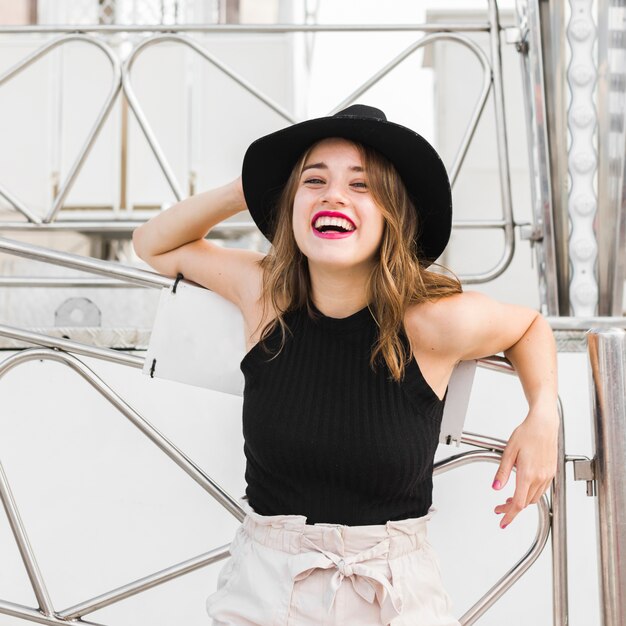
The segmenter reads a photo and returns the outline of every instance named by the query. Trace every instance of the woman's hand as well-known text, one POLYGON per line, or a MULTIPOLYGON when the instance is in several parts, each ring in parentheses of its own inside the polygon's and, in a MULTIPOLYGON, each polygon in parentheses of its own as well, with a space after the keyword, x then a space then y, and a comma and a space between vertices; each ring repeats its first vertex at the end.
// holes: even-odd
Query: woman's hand
POLYGON ((502 489, 506 484, 514 465, 516 469, 516 485, 513 497, 507 499, 505 504, 497 505, 493 511, 497 514, 505 514, 500 523, 501 528, 505 528, 525 506, 537 503, 549 487, 557 469, 559 421, 556 405, 554 408, 532 408, 526 418, 512 433, 503 454, 493 485, 493 489, 502 489))

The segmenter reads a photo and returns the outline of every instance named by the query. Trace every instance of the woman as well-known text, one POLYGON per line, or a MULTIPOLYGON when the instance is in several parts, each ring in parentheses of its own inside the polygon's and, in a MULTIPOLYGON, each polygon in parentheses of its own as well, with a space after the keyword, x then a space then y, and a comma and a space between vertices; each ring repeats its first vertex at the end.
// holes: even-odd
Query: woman
POLYGON ((246 380, 243 411, 247 489, 246 518, 230 548, 233 557, 225 565, 207 607, 216 624, 383 624, 421 626, 457 626, 448 596, 442 584, 437 558, 425 535, 432 513, 432 468, 449 377, 458 362, 504 351, 518 371, 530 407, 526 419, 512 432, 492 487, 501 490, 516 465, 515 495, 495 508, 504 529, 523 508, 539 500, 555 475, 557 455, 556 350, 550 327, 538 313, 526 307, 500 303, 476 292, 463 292, 458 280, 426 269, 445 249, 451 230, 451 192, 445 169, 435 150, 413 130, 387 121, 381 110, 357 104, 335 115, 304 122, 259 139, 250 146, 244 159, 242 179, 180 202, 135 231, 133 239, 137 253, 160 273, 183 276, 220 294, 241 308, 248 351, 241 365, 246 380), (213 225, 247 208, 272 245, 269 254, 219 247, 204 239, 213 225))

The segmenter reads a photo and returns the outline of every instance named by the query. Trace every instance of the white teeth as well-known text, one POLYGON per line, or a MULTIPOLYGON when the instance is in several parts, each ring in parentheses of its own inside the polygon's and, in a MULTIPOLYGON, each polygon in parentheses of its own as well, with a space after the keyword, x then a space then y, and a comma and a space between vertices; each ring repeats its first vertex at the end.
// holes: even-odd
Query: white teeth
POLYGON ((319 229, 324 226, 339 226, 343 228, 348 231, 352 231, 356 228, 347 219, 343 218, 334 217, 328 216, 322 216, 317 218, 314 224, 314 228, 319 229))

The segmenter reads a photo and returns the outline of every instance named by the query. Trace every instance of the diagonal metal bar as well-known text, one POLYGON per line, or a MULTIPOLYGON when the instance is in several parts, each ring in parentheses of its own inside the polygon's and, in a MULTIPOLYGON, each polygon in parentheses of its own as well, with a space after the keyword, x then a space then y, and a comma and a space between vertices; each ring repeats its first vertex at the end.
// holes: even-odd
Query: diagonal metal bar
MULTIPOLYGON (((93 144, 113 106, 117 94, 121 87, 121 65, 114 52, 106 43, 93 36, 81 34, 64 35, 47 43, 19 62, 0 76, 0 86, 21 72, 29 66, 56 48, 73 41, 79 41, 93 45, 100 49, 111 63, 113 71, 113 78, 110 91, 92 129, 88 135, 56 197, 50 210, 43 221, 47 223, 53 220, 70 190, 93 144)), ((40 223, 39 219, 35 216, 19 202, 15 204, 16 198, 0 186, 0 194, 31 221, 40 223)))
POLYGON ((63 619, 75 619, 125 599, 185 574, 196 570, 228 557, 230 543, 165 569, 103 594, 57 613, 63 619))
POLYGON ((131 77, 132 66, 140 54, 151 46, 168 42, 172 42, 185 45, 193 50, 263 103, 290 123, 295 123, 296 119, 287 111, 271 99, 263 94, 250 83, 219 60, 190 38, 182 35, 166 34, 148 38, 139 43, 129 55, 124 65, 122 77, 123 88, 130 106, 174 194, 179 202, 184 197, 177 182, 174 174, 141 108, 132 88, 131 77))
POLYGON ((22 363, 37 359, 56 361, 70 367, 92 386, 149 439, 238 520, 242 521, 245 515, 243 509, 236 499, 229 494, 178 448, 149 422, 138 413, 86 365, 73 355, 55 350, 36 348, 32 348, 10 356, 0 364, 0 378, 14 367, 22 363))
POLYGON ((23 562, 29 578, 40 609, 47 616, 54 615, 54 609, 30 543, 5 473, 0 462, 0 497, 4 507, 23 562))
POLYGON ((27 343, 49 348, 57 348, 75 354, 97 358, 106 361, 141 369, 144 365, 145 359, 141 357, 129 354, 125 352, 108 348, 102 348, 67 339, 60 338, 3 324, 0 324, 0 336, 2 336, 27 343))
POLYGON ((11 277, 0 277, 0 288, 23 288, 43 287, 46 288, 55 287, 100 288, 138 288, 139 286, 128 283, 124 283, 114 279, 104 278, 100 278, 56 277, 13 276, 11 277))
MULTIPOLYGON (((548 539, 550 532, 550 507, 545 493, 537 504, 538 510, 538 525, 535 537, 529 549, 506 574, 499 579, 459 620, 464 626, 470 626, 476 622, 528 570, 540 555, 548 539)), ((434 476, 464 465, 477 462, 485 462, 500 463, 502 454, 498 452, 477 450, 454 455, 434 464, 434 476)))
POLYGON ((451 186, 455 183, 458 173, 463 162, 481 116, 491 88, 491 68, 488 58, 480 47, 470 39, 464 36, 447 33, 433 33, 425 36, 416 42, 412 44, 381 69, 346 98, 332 110, 331 114, 338 112, 354 101, 378 82, 403 61, 423 46, 439 41, 450 41, 458 43, 468 48, 478 58, 483 70, 483 86, 475 106, 451 168, 450 173, 451 186))

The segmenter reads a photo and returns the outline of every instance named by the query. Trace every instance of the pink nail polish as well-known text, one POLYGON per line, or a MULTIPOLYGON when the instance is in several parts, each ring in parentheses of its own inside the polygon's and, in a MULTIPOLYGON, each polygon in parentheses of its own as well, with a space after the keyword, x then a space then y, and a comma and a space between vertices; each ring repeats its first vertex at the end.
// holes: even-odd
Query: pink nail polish
POLYGON ((495 489, 500 489, 501 485, 500 481, 496 479, 497 480, 494 480, 492 487, 495 489))
POLYGON ((508 522, 507 524, 501 525, 501 528, 504 529, 509 525, 508 522))

